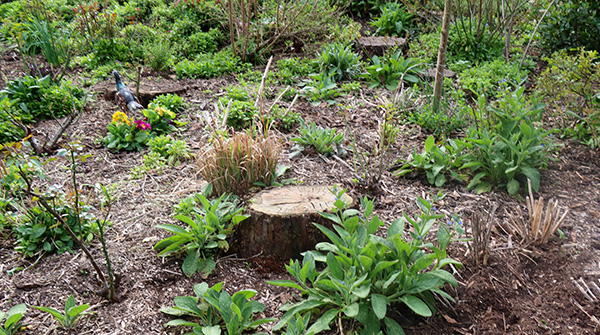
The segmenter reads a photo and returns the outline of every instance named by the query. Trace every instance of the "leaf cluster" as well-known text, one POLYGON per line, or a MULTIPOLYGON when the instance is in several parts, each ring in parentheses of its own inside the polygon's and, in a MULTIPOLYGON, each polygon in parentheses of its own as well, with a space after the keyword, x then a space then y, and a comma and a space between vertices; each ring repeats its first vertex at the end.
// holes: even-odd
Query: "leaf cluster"
POLYGON ((400 81, 406 82, 412 84, 416 84, 420 82, 419 76, 425 72, 423 70, 424 64, 421 60, 412 58, 403 58, 402 51, 398 50, 393 52, 388 53, 381 57, 377 56, 373 56, 372 60, 372 64, 366 67, 365 79, 371 82, 370 87, 373 88, 382 86, 394 91, 397 88, 400 81))
POLYGON ((255 329, 262 324, 276 320, 271 318, 256 319, 256 314, 264 312, 265 305, 257 301, 249 300, 256 295, 256 291, 251 289, 238 291, 231 295, 223 289, 223 281, 210 287, 205 282, 194 285, 193 290, 196 296, 182 296, 174 298, 175 306, 161 309, 163 313, 176 316, 189 316, 199 318, 202 324, 182 319, 176 319, 169 322, 164 326, 191 326, 193 330, 185 335, 221 335, 223 325, 228 335, 239 335, 255 329))
MULTIPOLYGON (((430 317, 435 310, 433 293, 453 299, 441 289, 445 283, 457 286, 452 274, 442 269, 447 264, 462 266, 459 262, 447 257, 446 249, 456 233, 463 234, 462 227, 457 225, 453 231, 441 224, 438 230, 436 244, 428 241, 427 236, 436 221, 444 216, 435 213, 435 209, 429 201, 419 198, 417 203, 422 213, 417 217, 413 218, 406 215, 392 223, 385 238, 375 234, 384 223, 373 213, 373 202, 362 198, 363 214, 354 209, 348 209, 342 200, 335 201, 333 212, 320 214, 334 222, 333 231, 321 225, 315 224, 331 241, 317 244, 317 251, 306 252, 302 262, 293 260, 285 267, 295 280, 269 281, 274 285, 295 288, 302 292, 304 299, 296 303, 284 307, 285 313, 273 329, 280 329, 295 316, 310 312, 318 312, 320 316, 305 332, 314 334, 330 329, 330 324, 339 318, 355 319, 363 325, 360 334, 377 334, 383 326, 388 334, 403 334, 401 326, 387 314, 392 304, 402 303, 419 315, 430 317), (403 238, 406 223, 412 228, 409 240, 403 238), (326 267, 322 270, 318 270, 317 263, 321 263, 326 267)), ((436 201, 443 196, 438 194, 436 201)))
POLYGON ((389 2, 380 7, 381 14, 369 23, 371 26, 376 28, 375 34, 382 36, 389 36, 408 37, 413 30, 413 15, 404 9, 404 6, 397 2, 389 2))
POLYGON ((52 308, 43 306, 32 306, 32 307, 47 313, 51 314, 64 328, 70 329, 74 327, 76 323, 79 319, 89 313, 85 311, 91 306, 88 304, 77 305, 73 295, 70 295, 65 304, 64 313, 52 308))
POLYGON ((320 52, 317 57, 316 61, 319 65, 320 71, 329 74, 335 82, 345 80, 349 80, 358 75, 360 70, 361 63, 359 55, 352 51, 351 46, 341 43, 331 43, 333 44, 326 45, 320 52))
POLYGON ((237 207, 237 202, 231 203, 225 200, 229 199, 224 195, 210 202, 204 195, 200 194, 196 197, 200 202, 202 208, 195 208, 191 211, 192 217, 180 214, 174 217, 188 226, 184 227, 172 224, 164 224, 155 226, 174 234, 158 242, 153 248, 159 252, 158 256, 166 256, 175 255, 185 251, 187 255, 182 265, 182 269, 185 275, 190 277, 198 271, 202 271, 203 276, 207 276, 215 269, 215 262, 213 258, 220 250, 225 251, 230 247, 226 239, 232 231, 232 227, 248 217, 240 214, 244 207, 237 207))
POLYGON ((20 331, 22 324, 21 320, 27 310, 27 306, 24 304, 19 304, 12 307, 9 311, 5 313, 1 311, 0 312, 0 333, 4 335, 11 335, 15 334, 20 331), (5 324, 1 324, 2 320, 5 324), (5 317, 7 318, 4 322, 5 317))
POLYGON ((327 156, 335 151, 333 150, 340 150, 340 146, 344 138, 344 133, 338 133, 335 129, 318 127, 312 121, 308 125, 302 122, 302 126, 298 130, 300 134, 300 137, 293 137, 291 140, 303 146, 309 146, 314 147, 316 151, 327 156))

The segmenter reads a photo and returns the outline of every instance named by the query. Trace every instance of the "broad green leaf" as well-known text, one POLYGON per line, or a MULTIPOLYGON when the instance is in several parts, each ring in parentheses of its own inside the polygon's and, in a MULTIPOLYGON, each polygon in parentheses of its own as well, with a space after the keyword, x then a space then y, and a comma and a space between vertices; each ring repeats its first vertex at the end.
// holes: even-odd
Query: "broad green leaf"
POLYGON ((267 284, 284 287, 288 287, 293 288, 300 290, 304 290, 302 287, 295 282, 291 280, 274 280, 272 281, 266 281, 267 284))
POLYGON ((400 217, 391 224, 389 228, 387 233, 387 237, 389 238, 395 235, 402 235, 404 230, 405 225, 405 221, 404 217, 400 217))
POLYGON ((424 146, 426 152, 430 152, 431 150, 435 145, 435 139, 433 135, 430 135, 426 140, 424 146))
POLYGON ((353 318, 357 316, 359 311, 359 304, 355 302, 355 303, 352 304, 348 306, 344 309, 344 314, 348 317, 353 318))
POLYGON ((170 321, 164 325, 167 326, 192 326, 190 327, 200 326, 198 325, 200 324, 181 319, 177 319, 170 321))
POLYGON ((198 301, 196 298, 187 296, 180 296, 174 298, 174 302, 176 306, 177 307, 187 312, 192 312, 190 313, 195 314, 199 315, 203 312, 198 308, 198 301))
POLYGON ((328 330, 330 329, 329 325, 336 317, 340 311, 337 309, 331 309, 326 312, 313 324, 311 326, 306 332, 308 334, 312 333, 315 334, 320 332, 324 330, 328 330))
POLYGON ((221 334, 221 330, 220 326, 216 325, 218 326, 213 326, 207 327, 209 326, 202 327, 202 334, 205 335, 219 335, 221 334))
POLYGON ((403 302, 412 310, 417 314, 425 317, 429 317, 433 314, 432 313, 428 306, 420 299, 412 295, 405 295, 399 298, 403 302))
POLYGON ((403 335, 405 335, 405 333, 400 325, 394 320, 388 317, 384 318, 384 320, 386 328, 386 334, 403 335))
POLYGON ((506 188, 507 186, 507 191, 510 195, 514 195, 518 193, 520 186, 519 182, 515 179, 512 179, 507 183, 506 188))
POLYGON ((60 312, 55 309, 43 306, 30 306, 37 309, 48 313, 55 317, 60 323, 64 325, 65 319, 65 318, 61 312, 60 312))
POLYGON ((378 294, 375 294, 371 295, 371 301, 373 310, 375 314, 379 320, 383 319, 386 315, 387 311, 387 299, 384 295, 378 294))
POLYGON ((191 277, 197 270, 198 266, 198 262, 199 252, 196 248, 192 251, 188 251, 188 254, 184 261, 182 265, 182 269, 184 273, 187 277, 191 277))
POLYGON ((171 224, 160 224, 162 225, 157 225, 154 227, 163 229, 175 234, 180 235, 185 235, 189 234, 189 232, 183 228, 179 226, 171 224))

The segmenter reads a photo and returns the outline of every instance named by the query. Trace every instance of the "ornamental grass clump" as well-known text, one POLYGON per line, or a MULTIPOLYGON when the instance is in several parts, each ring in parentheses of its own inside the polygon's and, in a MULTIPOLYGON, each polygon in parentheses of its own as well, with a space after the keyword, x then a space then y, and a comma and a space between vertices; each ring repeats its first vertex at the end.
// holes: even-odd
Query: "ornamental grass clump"
POLYGON ((203 150, 199 155, 200 175, 207 181, 213 184, 213 190, 216 194, 231 193, 242 195, 246 193, 250 187, 256 183, 269 185, 276 174, 277 163, 281 149, 278 140, 272 137, 261 136, 253 137, 246 133, 236 133, 231 139, 220 137, 215 138, 210 146, 203 150))

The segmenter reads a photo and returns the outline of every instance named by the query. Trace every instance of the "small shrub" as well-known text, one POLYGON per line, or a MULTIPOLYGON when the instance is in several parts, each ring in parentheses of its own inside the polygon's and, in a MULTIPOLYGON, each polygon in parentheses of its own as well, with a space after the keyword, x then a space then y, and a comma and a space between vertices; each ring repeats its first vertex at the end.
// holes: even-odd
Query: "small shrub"
POLYGON ((508 63, 502 59, 497 59, 492 61, 486 61, 481 63, 475 67, 470 67, 466 69, 459 74, 460 82, 461 86, 466 90, 470 92, 474 95, 484 94, 488 97, 502 95, 502 91, 507 89, 512 90, 521 84, 527 77, 529 71, 519 69, 518 63, 508 63))
POLYGON ((175 113, 179 113, 183 111, 185 107, 185 103, 183 102, 183 98, 175 94, 168 93, 168 94, 159 95, 150 102, 156 105, 161 106, 175 113))
POLYGON ((386 89, 395 90, 398 86, 398 84, 401 79, 405 82, 415 84, 420 82, 418 75, 423 74, 423 69, 424 65, 420 60, 411 58, 404 58, 401 51, 397 51, 388 53, 382 57, 373 56, 372 61, 372 65, 366 67, 367 73, 363 76, 372 83, 369 87, 373 88, 381 86, 388 88, 386 89))
POLYGON ((200 270, 205 278, 214 270, 216 264, 214 258, 220 251, 227 251, 229 246, 226 240, 227 236, 232 233, 233 227, 248 217, 240 214, 244 207, 237 207, 237 199, 228 198, 224 194, 216 200, 210 201, 203 195, 197 195, 203 208, 193 212, 194 217, 183 215, 176 215, 174 218, 186 224, 186 228, 171 224, 164 224, 155 226, 175 234, 160 241, 153 248, 159 251, 159 256, 168 256, 177 254, 185 250, 187 255, 182 265, 182 269, 185 275, 189 277, 200 270), (234 203, 227 203, 226 201, 234 200, 234 203))
POLYGON ((402 5, 396 2, 391 2, 381 6, 380 9, 382 13, 369 24, 377 29, 375 33, 376 35, 391 36, 406 37, 410 35, 413 28, 413 16, 405 10, 402 5))
POLYGON ((176 166, 183 161, 192 159, 194 156, 186 142, 182 140, 174 140, 169 136, 165 135, 161 135, 153 138, 148 141, 148 145, 151 151, 151 152, 155 152, 165 159, 168 164, 176 166))
POLYGON ((334 43, 324 47, 317 57, 316 61, 319 65, 321 71, 330 75, 336 81, 349 80, 359 74, 361 64, 359 54, 354 53, 349 45, 345 45, 341 43, 334 43))
POLYGON ((565 0, 555 4, 541 24, 541 43, 543 48, 549 53, 564 49, 578 48, 582 47, 588 50, 600 51, 600 17, 600 2, 593 0, 565 0))
POLYGON ((460 181, 466 180, 466 176, 458 174, 458 170, 462 167, 464 155, 463 151, 472 145, 462 140, 456 140, 448 139, 445 144, 438 146, 435 143, 435 137, 429 136, 424 145, 424 151, 418 154, 414 151, 411 157, 395 174, 401 176, 406 174, 415 170, 425 174, 428 182, 436 187, 442 187, 447 180, 448 175, 454 179, 460 181))
POLYGON ((451 133, 463 129, 467 124, 464 111, 460 108, 451 109, 447 102, 442 101, 439 112, 434 111, 430 104, 426 104, 417 110, 410 112, 407 117, 407 122, 419 125, 424 130, 436 136, 448 137, 451 133))
POLYGON ((317 105, 324 101, 330 105, 335 104, 335 99, 343 94, 343 92, 339 90, 333 76, 325 72, 321 72, 317 74, 309 74, 310 79, 301 84, 304 86, 300 92, 307 100, 311 101, 313 105, 317 105))
POLYGON ((251 186, 258 182, 270 185, 273 177, 276 173, 280 152, 280 145, 278 140, 272 137, 260 137, 254 138, 245 133, 236 133, 230 140, 220 137, 214 139, 211 146, 206 148, 199 154, 200 174, 203 179, 213 184, 213 188, 216 193, 233 193, 239 195, 245 194, 251 186))
POLYGON ((152 40, 146 47, 146 55, 147 63, 153 70, 158 71, 164 71, 168 69, 171 65, 173 60, 173 55, 172 46, 170 42, 167 38, 164 37, 157 40, 152 40))
POLYGON ((223 289, 223 281, 210 287, 205 282, 194 285, 193 289, 196 297, 188 296, 176 297, 174 307, 160 309, 164 313, 176 316, 188 316, 200 318, 201 324, 180 319, 170 321, 164 326, 191 326, 193 331, 190 335, 196 334, 200 335, 213 334, 221 334, 221 328, 220 324, 223 324, 229 335, 239 335, 247 333, 255 329, 262 324, 275 321, 273 318, 256 319, 255 314, 264 312, 265 305, 259 302, 249 300, 257 294, 255 290, 244 290, 236 292, 231 296, 223 289))
POLYGON ((548 63, 547 69, 538 77, 537 86, 545 96, 547 101, 554 106, 558 119, 561 124, 560 128, 566 136, 573 137, 592 147, 598 147, 598 132, 600 128, 600 104, 597 88, 600 83, 600 64, 597 60, 598 56, 597 51, 588 51, 581 49, 578 54, 571 55, 565 50, 557 52, 547 59, 548 63))
POLYGON ((281 84, 292 85, 298 82, 299 78, 305 77, 314 72, 318 70, 316 63, 307 58, 301 58, 294 57, 290 58, 283 58, 277 61, 277 78, 281 84))
POLYGON ((300 137, 293 137, 291 140, 304 146, 314 147, 317 152, 326 155, 333 153, 335 148, 338 152, 341 148, 341 142, 343 141, 344 137, 343 133, 339 133, 334 129, 318 127, 312 122, 307 125, 303 123, 299 129, 300 137))
POLYGON ((176 126, 179 122, 175 120, 176 114, 168 109, 160 105, 154 103, 150 103, 147 109, 142 110, 145 120, 151 125, 147 129, 151 130, 151 133, 157 135, 161 135, 170 133, 176 130, 175 124, 176 126))
POLYGON ((236 56, 232 53, 227 51, 221 51, 215 54, 207 54, 199 55, 196 61, 192 61, 185 59, 174 65, 174 69, 177 76, 179 78, 205 79, 218 77, 223 75, 240 71, 243 67, 240 58, 236 56))
POLYGON ((448 58, 449 62, 463 61, 467 61, 475 64, 494 59, 501 56, 504 49, 504 44, 500 35, 494 32, 488 31, 487 26, 483 27, 477 25, 477 20, 471 20, 467 18, 460 18, 450 27, 448 44, 447 48, 448 58))
POLYGON ((302 122, 302 118, 300 113, 283 109, 278 106, 274 106, 271 111, 271 117, 275 122, 275 126, 280 130, 285 132, 289 132, 293 130, 296 126, 302 122))
MULTIPOLYGON (((542 117, 543 105, 538 102, 537 97, 533 95, 528 101, 524 94, 524 86, 508 93, 494 105, 487 106, 486 111, 491 113, 492 119, 485 123, 479 115, 481 127, 471 129, 466 140, 474 145, 472 153, 464 157, 464 163, 461 169, 469 168, 475 175, 467 186, 471 189, 475 188, 479 193, 491 190, 492 185, 504 186, 511 195, 517 194, 522 184, 527 179, 531 180, 531 185, 535 191, 539 190, 541 175, 538 169, 547 167, 548 153, 551 149, 552 143, 549 139, 550 132, 537 127, 534 123, 540 122, 542 117)), ((485 103, 480 101, 480 108, 483 109, 485 103)))
MULTIPOLYGON (((417 204, 422 212, 417 217, 411 217, 406 214, 392 223, 384 237, 376 233, 384 223, 373 212, 373 202, 365 198, 361 200, 363 211, 349 209, 343 201, 337 200, 331 213, 321 213, 322 216, 332 221, 333 229, 315 224, 331 241, 317 244, 317 251, 307 251, 302 261, 293 260, 285 267, 294 280, 268 281, 269 284, 297 289, 302 293, 302 300, 285 307, 285 313, 272 329, 277 332, 295 316, 311 312, 319 315, 307 330, 305 334, 318 334, 340 319, 357 320, 363 328, 364 333, 404 334, 402 328, 391 316, 391 307, 401 303, 418 315, 429 317, 435 312, 434 292, 448 299, 454 300, 442 290, 445 284, 458 285, 454 276, 442 267, 452 264, 460 269, 462 263, 447 257, 446 249, 451 242, 456 241, 455 236, 465 232, 459 223, 448 226, 438 225, 437 241, 433 242, 430 232, 437 220, 443 218, 443 214, 437 214, 433 203, 444 197, 440 193, 430 202, 419 197, 417 204), (410 234, 403 237, 406 223, 410 225, 410 234)), ((338 199, 342 196, 339 191, 334 191, 338 199)))

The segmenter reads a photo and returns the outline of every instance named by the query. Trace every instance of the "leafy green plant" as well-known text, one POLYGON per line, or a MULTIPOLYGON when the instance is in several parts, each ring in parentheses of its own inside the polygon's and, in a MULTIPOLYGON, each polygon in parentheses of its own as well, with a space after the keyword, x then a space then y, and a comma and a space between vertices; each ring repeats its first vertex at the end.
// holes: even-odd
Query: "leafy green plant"
POLYGON ((442 136, 447 137, 453 132, 457 131, 465 127, 467 123, 464 111, 462 107, 458 107, 454 110, 449 110, 451 108, 447 102, 442 101, 440 105, 440 109, 437 113, 431 106, 431 104, 426 104, 422 107, 412 112, 408 112, 407 121, 418 125, 423 129, 431 133, 435 136, 442 136))
POLYGON ((244 208, 225 204, 221 205, 226 196, 223 195, 214 201, 210 201, 203 195, 198 195, 203 210, 195 212, 194 218, 184 215, 176 215, 174 218, 186 224, 186 228, 177 225, 169 224, 155 226, 175 234, 160 241, 154 246, 154 250, 159 250, 159 256, 169 256, 186 251, 187 255, 182 265, 182 269, 185 275, 190 277, 198 271, 202 271, 203 276, 207 276, 215 269, 215 262, 213 258, 219 250, 227 250, 229 246, 226 240, 228 234, 232 233, 232 227, 248 217, 240 214, 244 208))
POLYGON ((276 174, 277 166, 281 149, 279 141, 273 137, 259 135, 255 138, 245 133, 235 133, 231 139, 227 139, 222 136, 215 137, 210 146, 205 147, 199 155, 200 173, 203 179, 213 184, 214 191, 219 194, 226 193, 233 193, 237 195, 242 195, 258 182, 270 185, 272 181, 272 177, 276 174))
POLYGON ((293 130, 296 126, 302 122, 302 118, 301 113, 290 110, 285 110, 278 106, 274 106, 271 110, 271 116, 275 122, 275 125, 279 131, 280 130, 284 132, 289 132, 293 130))
POLYGON ((248 300, 256 295, 256 291, 251 289, 239 291, 230 296, 223 288, 223 282, 218 283, 210 287, 204 282, 193 286, 195 297, 188 296, 176 297, 175 302, 176 306, 169 308, 162 308, 161 311, 167 314, 178 316, 186 315, 200 318, 202 325, 194 322, 178 319, 169 322, 164 326, 189 326, 193 327, 193 332, 188 334, 198 334, 203 335, 214 334, 218 335, 222 333, 220 323, 224 323, 228 335, 240 335, 256 328, 260 325, 277 320, 272 318, 256 319, 255 314, 264 312, 265 305, 256 301, 248 300))
POLYGON ((406 37, 410 35, 413 28, 412 25, 413 15, 406 11, 402 5, 396 2, 389 2, 380 7, 381 14, 372 21, 371 20, 370 25, 376 28, 375 34, 386 36, 393 36, 406 37))
POLYGON ((537 86, 544 95, 546 100, 553 106, 564 135, 576 138, 591 146, 598 142, 598 113, 600 106, 598 99, 597 87, 600 83, 600 63, 597 62, 598 52, 581 49, 577 54, 571 55, 565 50, 559 51, 544 60, 548 61, 548 66, 537 79, 537 86))
MULTIPOLYGON (((227 118, 227 125, 231 127, 236 130, 240 130, 247 129, 252 125, 254 119, 259 113, 258 107, 254 106, 254 102, 247 101, 231 100, 229 111, 227 118)), ((229 105, 229 101, 223 105, 225 106, 229 105)), ((223 103, 225 99, 222 100, 221 103, 223 103)), ((223 114, 222 117, 226 117, 223 114)))
POLYGON ((140 120, 133 121, 126 115, 122 112, 118 111, 113 114, 112 122, 107 125, 108 132, 104 140, 106 147, 110 149, 133 151, 133 150, 137 151, 146 146, 149 136, 150 124, 140 120))
MULTIPOLYGON (((278 331, 296 315, 311 311, 319 315, 306 332, 316 334, 325 330, 337 319, 355 319, 363 325, 362 333, 377 334, 384 326, 386 334, 403 334, 401 326, 388 315, 389 305, 402 303, 419 315, 427 317, 432 315, 435 310, 434 293, 451 300, 450 296, 441 289, 446 283, 456 286, 457 282, 451 274, 441 268, 451 263, 460 268, 463 264, 446 256, 446 247, 455 240, 453 236, 465 232, 459 224, 449 227, 439 225, 436 244, 428 240, 428 233, 437 220, 445 215, 437 214, 433 204, 421 198, 416 202, 422 213, 415 218, 405 215, 392 223, 385 238, 376 234, 378 228, 384 224, 373 212, 373 202, 366 199, 361 200, 364 210, 362 214, 357 210, 348 208, 340 199, 334 204, 333 213, 320 213, 326 218, 334 222, 333 231, 321 225, 315 224, 331 241, 317 244, 317 251, 307 251, 302 262, 292 260, 286 268, 294 280, 269 281, 270 284, 298 289, 305 297, 299 302, 284 306, 285 313, 272 330, 278 331), (412 228, 407 242, 403 236, 406 223, 412 228), (325 264, 324 270, 318 270, 317 262, 325 264)), ((432 202, 444 197, 439 193, 432 202)), ((341 192, 334 191, 339 199, 341 192)))
POLYGON ((588 50, 600 51, 600 41, 597 39, 600 34, 600 5, 597 1, 583 0, 567 0, 561 2, 553 7, 549 12, 546 19, 541 23, 541 43, 543 48, 550 53, 563 49, 577 48, 582 47, 588 50))
POLYGON ((318 55, 316 61, 319 65, 321 71, 331 76, 334 81, 349 80, 358 75, 361 66, 360 57, 352 51, 350 46, 340 43, 333 43, 324 47, 318 55))
POLYGON ((496 58, 502 55, 504 44, 497 30, 493 30, 487 25, 478 24, 480 20, 464 17, 458 19, 450 28, 447 51, 449 60, 454 62, 461 60, 470 62, 475 64, 496 58))
POLYGON ((337 85, 332 75, 324 72, 321 72, 317 74, 309 74, 310 80, 306 81, 301 85, 305 85, 300 92, 305 97, 315 105, 317 105, 324 101, 331 105, 335 103, 335 99, 343 94, 337 87, 337 85))
POLYGON ((20 331, 22 324, 21 320, 27 310, 27 306, 24 304, 19 304, 12 307, 9 311, 5 313, 0 310, 0 322, 4 321, 4 324, 0 324, 0 333, 4 335, 11 335, 15 334, 20 331), (6 316, 6 321, 3 320, 6 316))
POLYGON ((64 313, 52 308, 43 306, 32 306, 32 307, 42 311, 50 314, 64 327, 68 329, 72 329, 75 325, 78 320, 82 317, 90 313, 85 311, 90 308, 90 304, 77 305, 73 295, 70 295, 65 304, 64 313))
POLYGON ((484 94, 488 97, 502 95, 502 90, 508 89, 512 90, 521 84, 527 77, 529 71, 525 69, 520 69, 517 63, 508 63, 502 59, 482 62, 477 67, 470 67, 459 73, 460 83, 463 88, 475 95, 484 94))
POLYGON ((160 105, 152 103, 151 102, 146 110, 145 108, 142 112, 144 116, 146 121, 150 124, 150 128, 148 128, 153 134, 158 135, 167 134, 172 132, 176 130, 175 124, 176 125, 182 124, 176 120, 176 115, 175 113, 160 105))
POLYGON ((526 178, 531 180, 532 187, 536 192, 539 188, 541 175, 539 169, 547 166, 548 154, 552 144, 549 140, 550 132, 537 127, 534 123, 541 121, 543 109, 543 105, 539 103, 535 95, 528 101, 524 94, 524 86, 508 93, 494 105, 485 106, 485 98, 480 99, 480 110, 485 110, 491 113, 494 119, 476 128, 471 129, 466 140, 473 144, 473 152, 465 157, 462 169, 469 168, 476 174, 470 182, 468 188, 475 188, 477 192, 485 192, 490 190, 492 185, 505 186, 509 194, 513 195, 518 192, 526 178))
POLYGON ((167 165, 166 159, 159 153, 155 151, 151 151, 147 154, 143 155, 143 163, 140 165, 134 167, 131 175, 132 179, 137 179, 142 178, 150 172, 152 172, 159 175, 163 173, 167 165))
POLYGON ((459 168, 463 165, 464 151, 469 149, 470 144, 462 140, 458 140, 448 139, 444 145, 436 146, 434 136, 429 136, 425 142, 424 150, 421 154, 417 154, 415 149, 410 160, 397 170, 394 174, 401 176, 416 170, 420 172, 424 172, 429 183, 438 187, 442 187, 447 180, 449 174, 454 180, 462 181, 467 178, 458 173, 459 168))
POLYGON ((398 87, 398 83, 402 80, 408 83, 415 84, 419 83, 420 81, 418 76, 424 73, 423 70, 424 65, 421 60, 410 58, 403 58, 402 51, 398 50, 393 52, 388 53, 381 57, 377 56, 373 56, 372 60, 372 64, 366 67, 366 73, 364 77, 371 82, 370 88, 382 86, 394 91, 398 87))
POLYGON ((307 125, 303 123, 299 129, 300 137, 293 137, 291 140, 301 145, 314 147, 316 151, 324 155, 328 155, 334 152, 334 145, 339 152, 344 137, 343 133, 339 133, 334 129, 318 127, 312 122, 307 125))
POLYGON ((172 64, 173 60, 173 54, 171 42, 165 38, 160 38, 157 40, 150 40, 153 42, 147 44, 146 60, 149 67, 156 71, 164 71, 168 69, 172 64))
POLYGON ((277 78, 281 84, 291 85, 297 83, 299 78, 308 76, 308 74, 318 71, 318 64, 314 62, 307 58, 301 58, 293 57, 291 58, 283 58, 277 61, 277 78))
POLYGON ((167 93, 168 94, 163 94, 156 97, 150 102, 156 105, 164 107, 166 109, 175 113, 181 113, 185 108, 185 103, 183 102, 183 98, 175 94, 167 93))
POLYGON ((221 51, 215 54, 203 54, 198 56, 195 61, 192 61, 185 59, 175 64, 173 67, 178 78, 190 78, 194 79, 207 78, 214 78, 241 70, 243 67, 239 58, 228 51, 221 51))

